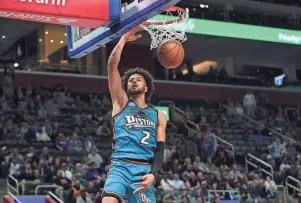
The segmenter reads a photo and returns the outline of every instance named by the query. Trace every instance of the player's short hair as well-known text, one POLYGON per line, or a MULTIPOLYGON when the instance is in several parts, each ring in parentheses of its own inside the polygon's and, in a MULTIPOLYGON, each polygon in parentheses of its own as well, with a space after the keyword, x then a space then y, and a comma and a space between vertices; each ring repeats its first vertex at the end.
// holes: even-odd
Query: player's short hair
POLYGON ((125 72, 122 78, 122 87, 127 93, 127 84, 130 77, 135 74, 141 75, 144 79, 146 83, 146 88, 147 86, 148 90, 145 94, 145 97, 148 102, 151 98, 154 91, 154 79, 150 73, 146 70, 141 68, 132 68, 134 69, 130 69, 125 72))

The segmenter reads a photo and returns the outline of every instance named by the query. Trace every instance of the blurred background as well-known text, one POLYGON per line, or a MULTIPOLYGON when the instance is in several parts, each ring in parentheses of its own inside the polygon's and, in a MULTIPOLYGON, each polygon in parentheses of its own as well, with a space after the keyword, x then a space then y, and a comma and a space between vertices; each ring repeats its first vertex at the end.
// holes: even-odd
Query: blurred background
MULTIPOLYGON (((301 45, 300 20, 301 14, 300 1, 294 0, 192 0, 181 2, 178 6, 189 9, 190 19, 187 24, 188 41, 184 43, 185 51, 185 61, 178 69, 170 70, 161 67, 156 57, 156 52, 149 50, 150 37, 144 32, 142 39, 127 45, 123 53, 119 71, 124 72, 129 68, 140 67, 148 70, 154 75, 156 89, 152 103, 168 116, 167 147, 163 166, 156 184, 157 202, 171 203, 178 202, 229 202, 255 202, 300 202, 301 182, 301 162, 300 146, 301 120, 300 113, 301 45)), ((117 42, 110 43, 80 59, 68 59, 66 43, 66 28, 62 26, 20 21, 0 18, 0 81, 2 85, 0 104, 0 125, 1 193, 4 202, 32 203, 49 202, 99 202, 108 170, 112 136, 110 115, 112 107, 107 85, 106 68, 108 57, 117 42)))

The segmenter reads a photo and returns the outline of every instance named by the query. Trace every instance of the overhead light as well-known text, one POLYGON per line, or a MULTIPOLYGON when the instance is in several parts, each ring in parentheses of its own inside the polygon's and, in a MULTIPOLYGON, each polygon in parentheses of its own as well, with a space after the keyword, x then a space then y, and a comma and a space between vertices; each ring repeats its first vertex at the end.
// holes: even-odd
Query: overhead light
POLYGON ((5 39, 7 37, 4 35, 3 34, 2 39, 5 39))
POLYGON ((200 4, 200 8, 209 8, 209 6, 204 4, 200 4))
POLYGON ((60 44, 63 44, 64 42, 65 41, 60 41, 60 44))
POLYGON ((51 43, 55 42, 53 41, 55 40, 50 40, 51 43))
POLYGON ((67 33, 65 33, 64 36, 67 36, 67 33))
POLYGON ((18 63, 14 63, 14 65, 13 65, 15 68, 19 66, 19 64, 18 63))
POLYGON ((45 31, 45 34, 48 35, 50 33, 47 31, 45 31))
POLYGON ((42 42, 44 40, 40 39, 39 38, 39 42, 42 42))

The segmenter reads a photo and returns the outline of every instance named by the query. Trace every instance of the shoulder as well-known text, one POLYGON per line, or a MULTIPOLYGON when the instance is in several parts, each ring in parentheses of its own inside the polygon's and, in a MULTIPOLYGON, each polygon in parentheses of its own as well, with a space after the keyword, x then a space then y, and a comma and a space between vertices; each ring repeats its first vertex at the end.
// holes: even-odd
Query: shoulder
POLYGON ((158 118, 159 122, 158 120, 159 124, 159 125, 163 126, 161 125, 166 126, 167 122, 165 114, 160 111, 158 111, 158 118))

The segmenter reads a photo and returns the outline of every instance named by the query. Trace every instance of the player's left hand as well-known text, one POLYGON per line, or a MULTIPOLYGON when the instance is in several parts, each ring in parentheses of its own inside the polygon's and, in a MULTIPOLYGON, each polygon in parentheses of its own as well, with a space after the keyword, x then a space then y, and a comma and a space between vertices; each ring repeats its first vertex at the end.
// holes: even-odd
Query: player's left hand
POLYGON ((134 194, 139 193, 137 194, 145 193, 149 188, 155 181, 155 176, 152 174, 147 174, 145 175, 141 178, 142 182, 135 183, 132 185, 138 185, 142 187, 140 187, 133 192, 134 194))

